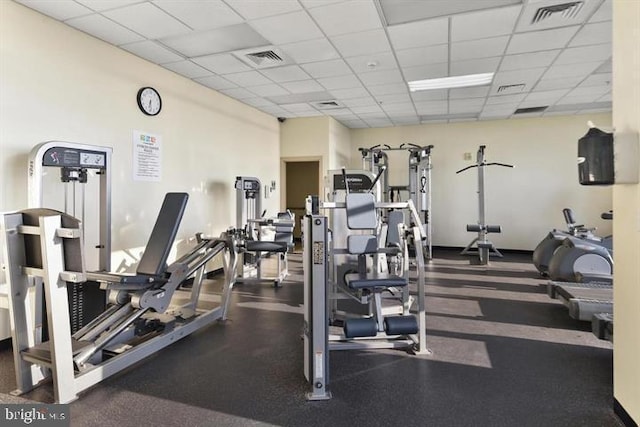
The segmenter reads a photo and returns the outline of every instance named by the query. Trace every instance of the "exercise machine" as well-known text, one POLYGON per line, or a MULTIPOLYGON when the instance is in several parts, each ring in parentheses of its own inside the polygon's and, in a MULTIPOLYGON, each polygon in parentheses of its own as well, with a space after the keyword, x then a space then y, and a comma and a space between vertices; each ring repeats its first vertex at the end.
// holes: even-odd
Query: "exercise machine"
POLYGON ((502 257, 501 253, 487 237, 488 233, 501 233, 501 225, 487 225, 485 215, 485 168, 491 166, 498 166, 502 167, 513 168, 513 165, 496 162, 487 162, 485 156, 486 145, 481 145, 477 152, 476 163, 461 169, 456 172, 456 174, 475 168, 477 169, 477 176, 478 212, 479 218, 477 224, 468 224, 465 229, 469 232, 474 232, 478 234, 460 253, 464 255, 469 254, 478 255, 480 265, 484 265, 488 264, 490 255, 502 257))
POLYGON ((67 403, 76 399, 79 393, 174 342, 219 319, 225 320, 234 277, 236 259, 235 240, 225 233, 218 239, 201 239, 194 248, 167 266, 167 260, 188 200, 187 193, 167 193, 136 273, 127 275, 104 272, 87 272, 85 266, 81 222, 67 214, 49 209, 31 209, 3 215, 1 219, 1 237, 6 249, 5 260, 9 289, 17 388, 14 394, 19 395, 32 390, 48 377, 53 379, 55 403, 67 403), (76 332, 71 331, 69 308, 71 304, 66 288, 71 284, 90 281, 108 293, 109 306, 102 314, 76 332), (220 304, 213 308, 208 302, 200 303, 205 264, 222 252, 225 275, 220 304), (39 341, 28 295, 30 287, 42 287, 46 302, 48 340, 39 341), (181 287, 191 277, 193 281, 190 287, 181 287))
MULTIPOLYGON (((313 389, 307 396, 311 400, 330 399, 328 364, 329 351, 337 350, 394 348, 409 350, 418 354, 431 354, 426 345, 425 289, 425 274, 422 244, 416 244, 416 298, 409 298, 409 284, 408 241, 410 235, 415 242, 422 242, 424 229, 412 201, 400 202, 377 202, 373 191, 350 191, 349 173, 343 169, 342 174, 346 189, 343 201, 317 202, 318 211, 330 211, 330 217, 342 216, 344 221, 329 227, 329 218, 310 212, 304 218, 304 249, 303 258, 305 293, 304 299, 305 309, 304 341, 305 351, 305 374, 313 389), (407 227, 404 221, 399 219, 393 224, 382 224, 379 212, 390 210, 405 213, 411 217, 412 227, 407 227), (364 313, 359 311, 345 311, 338 313, 336 303, 339 298, 347 298, 365 308, 364 313), (342 325, 341 332, 334 330, 342 325)), ((369 189, 375 189, 376 178, 369 189)))
MULTIPOLYGON (((567 231, 553 229, 536 247, 533 253, 533 262, 538 271, 544 276, 547 276, 549 272, 549 264, 557 249, 562 245, 564 240, 568 238, 576 242, 585 241, 590 244, 599 245, 611 250, 612 248, 612 241, 611 237, 601 238, 593 234, 594 228, 588 228, 577 222, 572 209, 565 207, 562 211, 567 227, 567 231)), ((604 216, 609 214, 601 214, 604 216)))
POLYGON ((242 283, 271 281, 277 288, 288 275, 288 262, 287 255, 294 247, 293 231, 295 226, 295 215, 289 211, 279 212, 275 218, 265 217, 266 211, 262 211, 262 188, 259 178, 238 176, 235 183, 236 193, 236 228, 234 232, 238 242, 236 246, 239 258, 237 283, 242 283), (276 274, 270 277, 264 276, 262 262, 273 253, 277 256, 276 274))

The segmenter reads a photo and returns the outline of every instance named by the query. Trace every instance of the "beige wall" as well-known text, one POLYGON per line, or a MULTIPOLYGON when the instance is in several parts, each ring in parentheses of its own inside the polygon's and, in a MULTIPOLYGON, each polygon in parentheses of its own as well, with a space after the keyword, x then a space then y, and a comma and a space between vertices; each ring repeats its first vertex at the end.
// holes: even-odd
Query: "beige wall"
MULTIPOLYGON (((636 423, 640 423, 640 185, 636 184, 614 185, 613 198, 615 238, 614 242, 615 280, 614 300, 615 314, 614 367, 614 396, 636 423)), ((613 123, 617 132, 631 132, 640 133, 640 2, 633 0, 615 0, 613 6, 613 123)))
MULTIPOLYGON (((611 209, 611 187, 585 187, 579 185, 577 175, 577 140, 587 132, 587 121, 591 120, 598 125, 607 128, 611 126, 610 114, 591 114, 575 116, 557 116, 545 118, 530 118, 445 124, 429 124, 377 129, 355 129, 351 131, 352 151, 352 166, 361 168, 361 157, 356 148, 384 144, 397 148, 402 142, 423 145, 433 144, 432 160, 433 206, 433 240, 435 245, 454 246, 465 246, 474 236, 465 229, 466 223, 476 223, 478 219, 477 190, 477 173, 475 168, 457 176, 456 171, 475 162, 478 145, 486 145, 486 158, 488 162, 498 162, 516 165, 514 169, 488 167, 485 174, 486 217, 488 223, 502 225, 503 233, 490 235, 490 239, 500 248, 532 250, 551 228, 565 228, 561 208, 572 207, 581 221, 598 228, 598 233, 611 234, 611 223, 600 219, 600 213, 611 209), (463 159, 465 153, 471 153, 472 161, 463 159)), ((389 152, 390 185, 408 185, 408 157, 405 151, 389 152)))
MULTIPOLYGON (((54 139, 113 147, 113 169, 112 246, 114 251, 144 246, 165 191, 186 191, 191 195, 179 234, 182 239, 200 231, 217 234, 235 223, 235 199, 234 180, 237 175, 256 176, 266 183, 279 179, 279 127, 275 118, 51 19, 10 1, 1 1, 0 28, 0 122, 1 176, 0 211, 25 208, 27 204, 27 156, 32 147, 40 142, 54 139), (162 182, 141 182, 132 180, 132 133, 135 129, 162 135, 162 182), (138 88, 151 85, 160 91, 163 101, 163 111, 156 117, 146 117, 138 109, 135 98, 138 88)), ((275 195, 263 203, 270 212, 278 211, 280 184, 275 195)))

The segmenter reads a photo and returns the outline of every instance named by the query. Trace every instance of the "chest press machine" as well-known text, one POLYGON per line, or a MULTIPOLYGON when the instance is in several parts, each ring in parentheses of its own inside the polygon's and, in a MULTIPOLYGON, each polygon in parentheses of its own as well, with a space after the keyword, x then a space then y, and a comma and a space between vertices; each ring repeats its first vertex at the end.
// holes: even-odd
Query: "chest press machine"
POLYGON ((1 216, 1 233, 5 246, 5 262, 10 290, 9 302, 13 335, 14 362, 16 369, 17 395, 29 392, 50 375, 53 380, 55 403, 67 403, 76 399, 79 393, 174 342, 219 319, 225 320, 233 283, 236 260, 233 238, 223 233, 220 239, 200 240, 193 249, 167 266, 167 260, 186 206, 188 195, 184 193, 167 193, 136 273, 132 275, 85 271, 81 222, 69 215, 49 209, 30 209, 1 216), (109 308, 74 334, 70 327, 69 300, 66 288, 69 283, 91 282, 108 292, 109 308), (206 262, 223 252, 225 279, 219 306, 205 309, 199 301, 206 262), (34 323, 29 294, 36 287, 43 287, 46 300, 46 313, 48 321, 48 341, 43 340, 34 323), (195 277, 190 290, 179 288, 189 277, 195 277))
POLYGON ((319 205, 321 209, 345 210, 347 229, 365 232, 346 235, 346 248, 339 245, 345 239, 333 237, 345 231, 336 229, 328 231, 328 217, 313 213, 305 216, 303 223, 304 247, 303 261, 304 277, 304 337, 305 375, 313 390, 306 395, 309 400, 324 400, 332 398, 328 388, 329 378, 329 351, 336 350, 394 348, 408 349, 419 354, 431 354, 426 345, 425 284, 424 257, 421 244, 415 244, 417 273, 416 288, 416 308, 412 310, 413 300, 408 298, 409 285, 408 238, 412 237, 414 242, 422 242, 424 229, 412 201, 389 203, 375 201, 375 196, 371 192, 349 193, 348 174, 343 169, 343 177, 347 192, 344 202, 326 202, 319 205), (335 307, 333 303, 338 297, 339 292, 368 307, 368 315, 348 314, 342 323, 342 334, 332 333, 330 326, 334 323, 335 307), (383 209, 408 212, 414 224, 409 230, 400 218, 394 225, 381 225, 376 211, 383 209), (396 309, 384 310, 382 293, 399 291, 402 296, 396 309), (338 269, 335 262, 345 261, 344 255, 357 258, 356 268, 352 270, 338 269), (389 263, 384 262, 387 256, 400 256, 400 261, 389 263), (383 235, 387 230, 391 246, 385 245, 383 235), (346 271, 341 278, 331 274, 337 271, 346 271), (374 257, 373 263, 367 263, 367 257, 374 257))

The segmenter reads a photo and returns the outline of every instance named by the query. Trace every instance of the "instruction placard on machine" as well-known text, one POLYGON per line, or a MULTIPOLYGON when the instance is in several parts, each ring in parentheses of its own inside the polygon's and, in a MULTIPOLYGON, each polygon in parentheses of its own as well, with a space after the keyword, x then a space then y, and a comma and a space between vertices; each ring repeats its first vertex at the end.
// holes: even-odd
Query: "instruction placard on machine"
POLYGON ((161 181, 161 136, 140 131, 133 131, 133 179, 136 181, 153 181, 157 182, 161 181))

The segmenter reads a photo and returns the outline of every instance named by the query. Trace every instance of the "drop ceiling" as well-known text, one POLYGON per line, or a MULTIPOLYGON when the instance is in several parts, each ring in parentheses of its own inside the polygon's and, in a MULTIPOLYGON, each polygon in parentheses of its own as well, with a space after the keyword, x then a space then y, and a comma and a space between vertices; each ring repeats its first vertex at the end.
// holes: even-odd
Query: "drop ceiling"
POLYGON ((398 0, 152 0, 15 0, 20 3, 86 33, 276 117, 332 116, 349 128, 383 127, 428 123, 452 122, 611 111, 611 0, 485 0, 481 1, 445 0, 402 1, 398 0), (480 87, 410 92, 406 81, 495 71, 492 85, 480 87), (531 113, 513 114, 519 109, 535 109, 531 113))

